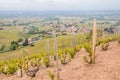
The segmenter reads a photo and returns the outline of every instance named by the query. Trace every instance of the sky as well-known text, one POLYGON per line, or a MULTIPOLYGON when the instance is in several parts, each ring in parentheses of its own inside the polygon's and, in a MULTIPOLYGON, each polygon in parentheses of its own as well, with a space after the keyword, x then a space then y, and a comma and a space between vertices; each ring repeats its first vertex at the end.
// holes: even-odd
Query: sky
POLYGON ((41 11, 48 10, 120 10, 120 0, 0 0, 0 10, 43 10, 41 11))

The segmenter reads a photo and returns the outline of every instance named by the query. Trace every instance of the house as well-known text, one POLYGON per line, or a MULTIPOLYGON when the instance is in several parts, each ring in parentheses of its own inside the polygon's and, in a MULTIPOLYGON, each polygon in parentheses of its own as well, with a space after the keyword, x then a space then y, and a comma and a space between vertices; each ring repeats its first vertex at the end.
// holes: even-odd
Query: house
POLYGON ((66 28, 66 31, 71 32, 75 32, 76 34, 78 30, 79 29, 73 26, 66 28))
POLYGON ((1 30, 3 30, 2 26, 0 29, 1 30))

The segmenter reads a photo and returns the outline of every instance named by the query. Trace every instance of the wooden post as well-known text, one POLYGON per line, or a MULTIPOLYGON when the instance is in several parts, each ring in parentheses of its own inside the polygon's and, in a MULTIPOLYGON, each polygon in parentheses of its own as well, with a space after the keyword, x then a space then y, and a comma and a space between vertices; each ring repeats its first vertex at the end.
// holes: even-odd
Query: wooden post
POLYGON ((60 80, 59 71, 58 58, 58 51, 56 39, 56 33, 54 33, 54 44, 56 56, 56 62, 57 74, 57 80, 60 80))
POLYGON ((25 64, 25 68, 28 69, 29 64, 28 66, 29 60, 28 53, 28 49, 25 49, 25 53, 24 53, 26 57, 27 55, 27 59, 25 64))
POLYGON ((21 70, 19 66, 18 69, 17 73, 18 77, 22 77, 22 68, 21 70))
POLYGON ((21 55, 20 48, 18 48, 18 54, 19 64, 17 73, 18 77, 22 77, 22 66, 21 55))
POLYGON ((97 28, 96 25, 96 19, 94 19, 94 21, 93 31, 93 35, 92 48, 92 63, 95 64, 95 53, 96 41, 97 28))

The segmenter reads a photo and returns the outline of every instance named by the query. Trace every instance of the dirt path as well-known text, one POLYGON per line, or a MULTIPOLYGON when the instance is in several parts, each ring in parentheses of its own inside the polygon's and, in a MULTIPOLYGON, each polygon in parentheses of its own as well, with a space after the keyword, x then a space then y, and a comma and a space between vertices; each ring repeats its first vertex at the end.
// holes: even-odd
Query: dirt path
MULTIPOLYGON (((105 51, 102 51, 98 48, 97 47, 96 54, 97 52, 96 64, 92 65, 85 64, 82 59, 82 55, 83 57, 86 53, 87 52, 83 49, 78 53, 76 53, 76 55, 74 59, 69 63, 66 65, 61 65, 60 63, 60 76, 61 80, 120 80, 120 47, 117 42, 111 42, 110 45, 109 50, 105 51)), ((26 75, 25 74, 22 78, 18 78, 16 75, 16 74, 10 76, 0 75, 0 80, 50 80, 50 79, 47 74, 47 70, 51 70, 52 73, 56 74, 56 70, 55 67, 51 67, 49 68, 41 68, 37 74, 35 78, 31 78, 26 75)))

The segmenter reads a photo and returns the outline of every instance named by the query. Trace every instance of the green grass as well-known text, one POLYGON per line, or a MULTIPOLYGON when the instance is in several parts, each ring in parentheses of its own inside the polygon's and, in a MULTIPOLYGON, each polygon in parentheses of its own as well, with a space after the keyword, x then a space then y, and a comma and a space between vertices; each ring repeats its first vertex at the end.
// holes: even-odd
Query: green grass
MULTIPOLYGON (((19 54, 23 56, 27 55, 24 53, 26 53, 25 50, 27 49, 28 50, 27 53, 30 54, 38 54, 43 52, 47 52, 47 46, 46 42, 47 44, 47 39, 44 39, 34 44, 35 46, 34 47, 28 46, 21 49, 23 52, 22 54, 17 51, 19 50, 11 51, 3 53, 0 54, 0 60, 6 60, 17 59, 18 58, 18 54, 19 54)), ((73 47, 73 36, 71 35, 67 35, 65 36, 61 36, 57 37, 58 48, 59 46, 59 49, 62 45, 63 43, 65 46, 66 47, 73 47)), ((83 35, 79 35, 81 34, 75 36, 76 40, 76 44, 82 44, 86 41, 85 38, 87 38, 83 35)), ((54 50, 54 39, 52 38, 50 38, 50 49, 51 51, 54 50)))
POLYGON ((10 45, 10 42, 14 40, 16 40, 20 38, 20 35, 18 35, 18 32, 16 32, 5 30, 0 30, 0 44, 10 45))

